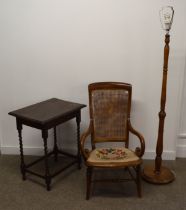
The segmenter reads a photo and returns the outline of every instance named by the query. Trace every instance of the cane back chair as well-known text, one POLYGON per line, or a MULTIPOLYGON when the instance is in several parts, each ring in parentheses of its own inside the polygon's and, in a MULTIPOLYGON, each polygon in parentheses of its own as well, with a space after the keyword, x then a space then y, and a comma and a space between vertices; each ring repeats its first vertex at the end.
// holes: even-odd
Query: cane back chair
POLYGON ((91 183, 99 180, 92 180, 92 176, 93 168, 108 168, 112 169, 117 168, 124 168, 128 170, 131 177, 136 183, 137 187, 138 196, 141 197, 141 181, 140 166, 142 163, 141 157, 143 156, 145 148, 145 144, 143 136, 131 126, 130 118, 132 87, 130 84, 115 82, 101 82, 89 84, 88 88, 89 92, 89 102, 90 122, 89 127, 86 132, 82 134, 81 139, 81 151, 84 158, 87 169, 87 186, 86 199, 88 200, 90 196, 91 187, 91 183), (140 147, 138 147, 133 151, 128 149, 129 143, 129 131, 138 137, 140 141, 140 147), (122 147, 113 147, 97 148, 98 144, 104 142, 104 147, 106 144, 106 142, 113 142, 112 145, 116 142, 123 142, 122 147), (86 149, 85 142, 90 134, 91 146, 91 150, 86 149), (135 176, 131 172, 130 168, 133 168, 135 172, 135 176))

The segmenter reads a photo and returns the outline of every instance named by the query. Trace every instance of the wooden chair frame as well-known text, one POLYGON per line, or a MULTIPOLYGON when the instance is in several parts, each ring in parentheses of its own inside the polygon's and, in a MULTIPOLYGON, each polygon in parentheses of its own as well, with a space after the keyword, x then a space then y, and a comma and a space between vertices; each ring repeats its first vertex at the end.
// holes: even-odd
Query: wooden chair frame
MULTIPOLYGON (((128 170, 130 175, 131 175, 132 180, 136 181, 138 196, 140 197, 142 196, 141 189, 141 171, 140 167, 142 163, 142 161, 141 157, 143 156, 145 149, 145 142, 143 136, 136 130, 132 127, 130 120, 131 103, 132 91, 132 87, 130 84, 117 82, 100 82, 96 83, 93 83, 88 86, 89 94, 89 103, 90 123, 88 128, 81 136, 81 144, 80 146, 81 150, 85 163, 87 167, 87 186, 86 199, 88 200, 90 196, 91 187, 91 183, 97 181, 101 181, 99 180, 92 180, 92 174, 93 168, 124 168, 128 170), (136 161, 121 163, 122 162, 116 163, 112 163, 108 165, 102 164, 91 164, 86 161, 89 157, 91 151, 87 149, 85 149, 85 140, 86 142, 88 136, 92 137, 91 138, 91 146, 93 151, 96 147, 96 143, 100 143, 95 140, 94 129, 94 116, 92 104, 92 92, 95 90, 105 90, 116 90, 120 89, 128 91, 128 103, 127 108, 128 106, 127 115, 127 134, 125 139, 119 140, 114 140, 114 142, 123 142, 125 143, 125 147, 128 148, 129 144, 129 132, 137 136, 140 142, 140 147, 135 148, 135 154, 140 158, 136 161), (134 177, 130 170, 129 167, 131 167, 135 170, 136 174, 134 177)), ((106 139, 105 142, 109 141, 110 140, 106 139)), ((120 181, 125 181, 127 180, 118 180, 120 181)), ((104 142, 104 139, 102 139, 102 142, 104 142)))

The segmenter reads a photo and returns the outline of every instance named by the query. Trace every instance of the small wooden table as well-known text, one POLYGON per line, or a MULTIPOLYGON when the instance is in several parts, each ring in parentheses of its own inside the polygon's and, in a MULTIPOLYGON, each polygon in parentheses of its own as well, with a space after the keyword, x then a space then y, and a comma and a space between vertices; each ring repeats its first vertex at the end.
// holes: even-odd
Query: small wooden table
POLYGON ((26 180, 26 172, 37 176, 44 179, 46 183, 46 187, 48 191, 52 188, 50 187, 51 179, 67 168, 76 163, 78 163, 78 167, 81 168, 80 142, 80 131, 81 109, 87 106, 85 105, 62 100, 55 98, 47 100, 15 111, 13 111, 8 114, 16 117, 17 129, 19 138, 20 152, 21 162, 20 166, 23 180, 26 180), (39 129, 41 130, 42 136, 44 143, 44 156, 26 165, 24 159, 23 147, 22 134, 22 129, 23 125, 24 125, 39 129), (78 148, 77 155, 73 155, 66 152, 58 149, 57 143, 56 126, 69 120, 76 117, 77 129, 77 146, 78 148), (61 169, 53 174, 50 173, 48 159, 51 154, 54 155, 56 162, 58 158, 58 154, 64 154, 62 155, 73 157, 73 162, 69 163, 66 167, 61 169), (29 167, 30 167, 42 160, 45 160, 45 175, 41 175, 37 173, 30 170, 29 167), (48 152, 47 142, 48 134, 48 130, 52 128, 54 129, 54 147, 52 152, 48 152))

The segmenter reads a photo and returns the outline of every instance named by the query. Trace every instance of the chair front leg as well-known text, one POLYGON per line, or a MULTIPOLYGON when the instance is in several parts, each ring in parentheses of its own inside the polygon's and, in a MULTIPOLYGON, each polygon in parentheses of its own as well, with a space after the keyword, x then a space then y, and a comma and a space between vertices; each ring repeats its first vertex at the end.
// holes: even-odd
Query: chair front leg
POLYGON ((138 165, 136 168, 136 181, 137 187, 138 197, 141 198, 142 197, 141 184, 141 165, 138 165))
POLYGON ((86 200, 89 200, 90 197, 91 187, 92 171, 92 167, 87 167, 87 187, 86 196, 86 200))

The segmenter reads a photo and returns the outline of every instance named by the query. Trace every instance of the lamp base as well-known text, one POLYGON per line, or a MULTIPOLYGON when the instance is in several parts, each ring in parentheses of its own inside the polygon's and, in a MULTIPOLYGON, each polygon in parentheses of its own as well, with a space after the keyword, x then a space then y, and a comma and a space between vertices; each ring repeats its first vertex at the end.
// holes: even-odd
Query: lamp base
POLYGON ((170 183, 175 180, 175 174, 169 169, 165 167, 161 167, 160 173, 155 173, 155 168, 152 166, 148 166, 144 167, 144 168, 142 172, 142 178, 146 181, 152 184, 166 184, 170 183))

